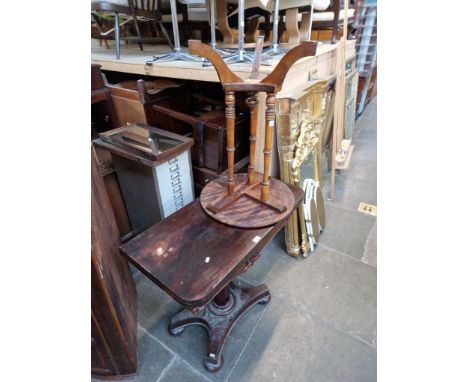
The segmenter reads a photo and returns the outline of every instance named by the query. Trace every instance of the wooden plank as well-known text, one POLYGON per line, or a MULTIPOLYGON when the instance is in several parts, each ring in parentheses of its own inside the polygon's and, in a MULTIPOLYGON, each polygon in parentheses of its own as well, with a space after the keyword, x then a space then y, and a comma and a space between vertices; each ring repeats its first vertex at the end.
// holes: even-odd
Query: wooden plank
MULTIPOLYGON (((219 82, 218 77, 213 67, 203 67, 200 62, 172 61, 173 62, 155 63, 150 66, 145 63, 152 59, 153 55, 167 53, 170 47, 163 45, 157 45, 155 46, 144 46, 145 51, 136 50, 139 48, 131 46, 128 48, 121 47, 121 60, 116 60, 114 50, 96 46, 92 48, 91 57, 91 63, 101 65, 102 70, 118 71, 120 72, 153 76, 183 79, 188 80, 198 80, 212 82, 219 82)), ((294 77, 294 74, 302 74, 318 66, 325 65, 324 71, 329 71, 335 59, 335 55, 336 45, 324 44, 318 44, 316 56, 300 60, 290 70, 289 76, 294 77)), ((235 74, 244 80, 248 80, 251 72, 251 64, 235 64, 233 67, 235 74)), ((260 65, 258 80, 265 78, 274 68, 281 57, 274 57, 272 66, 260 65)), ((354 54, 355 41, 349 41, 348 48, 350 54, 354 54)), ((288 76, 285 84, 289 81, 288 76)))

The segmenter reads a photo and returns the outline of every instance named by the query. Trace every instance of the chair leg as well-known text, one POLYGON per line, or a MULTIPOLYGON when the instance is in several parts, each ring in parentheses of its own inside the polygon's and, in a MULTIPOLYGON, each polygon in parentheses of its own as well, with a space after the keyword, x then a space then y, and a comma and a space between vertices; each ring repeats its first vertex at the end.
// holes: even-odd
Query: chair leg
MULTIPOLYGON (((92 16, 95 22, 97 27, 100 34, 104 33, 103 32, 102 24, 100 20, 96 15, 92 13, 92 16)), ((99 43, 101 47, 102 45, 102 41, 104 41, 105 47, 108 49, 110 49, 107 39, 101 40, 103 39, 99 39, 99 43)))
MULTIPOLYGON (((133 21, 136 31, 138 38, 141 39, 141 34, 137 18, 136 17, 132 17, 133 21)), ((140 48, 141 51, 143 51, 143 46, 141 42, 139 40, 138 44, 140 48)))
POLYGON ((164 36, 168 42, 169 45, 171 49, 174 49, 174 46, 168 33, 166 29, 161 21, 158 21, 157 24, 159 25, 162 32, 164 36))
POLYGON ((152 60, 146 62, 147 65, 151 65, 155 62, 163 62, 179 60, 186 61, 202 61, 202 59, 198 57, 192 55, 188 53, 183 52, 180 45, 180 40, 178 24, 177 15, 176 0, 170 0, 171 12, 171 16, 173 32, 174 43, 174 47, 172 52, 167 54, 159 55, 155 55, 152 60))
POLYGON ((287 53, 286 52, 283 48, 279 48, 280 33, 279 35, 279 23, 280 19, 279 14, 279 0, 275 0, 274 9, 273 22, 273 26, 272 41, 271 39, 272 46, 269 50, 264 53, 264 56, 283 54, 287 53))

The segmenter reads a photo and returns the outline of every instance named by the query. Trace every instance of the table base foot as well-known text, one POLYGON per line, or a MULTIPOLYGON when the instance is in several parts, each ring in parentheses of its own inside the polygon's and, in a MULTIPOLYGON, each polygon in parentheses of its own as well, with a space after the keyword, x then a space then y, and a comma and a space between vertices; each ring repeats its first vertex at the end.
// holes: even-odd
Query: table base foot
POLYGON ((228 336, 234 326, 243 314, 254 305, 258 303, 265 304, 269 302, 271 298, 271 294, 265 284, 250 288, 241 288, 231 283, 229 287, 229 300, 222 306, 216 304, 214 299, 201 310, 195 313, 189 308, 184 309, 176 314, 171 320, 169 327, 169 332, 173 335, 180 335, 188 325, 200 325, 206 328, 209 334, 209 341, 207 354, 204 360, 204 366, 208 371, 215 372, 221 368, 223 363, 222 351, 228 336))

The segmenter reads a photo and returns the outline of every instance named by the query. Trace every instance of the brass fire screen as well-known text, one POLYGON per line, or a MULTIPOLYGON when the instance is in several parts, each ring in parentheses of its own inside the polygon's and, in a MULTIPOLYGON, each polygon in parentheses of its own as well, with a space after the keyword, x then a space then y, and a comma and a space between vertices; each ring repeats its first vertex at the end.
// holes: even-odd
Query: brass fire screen
MULTIPOLYGON (((334 98, 333 79, 309 81, 292 94, 288 94, 278 97, 277 134, 280 168, 280 176, 282 181, 303 187, 305 179, 310 178, 322 185, 321 165, 322 155, 329 139, 332 123, 334 98)), ((286 244, 288 254, 297 257, 302 253, 305 257, 312 249, 309 244, 303 207, 301 205, 292 215, 286 227, 286 244)))

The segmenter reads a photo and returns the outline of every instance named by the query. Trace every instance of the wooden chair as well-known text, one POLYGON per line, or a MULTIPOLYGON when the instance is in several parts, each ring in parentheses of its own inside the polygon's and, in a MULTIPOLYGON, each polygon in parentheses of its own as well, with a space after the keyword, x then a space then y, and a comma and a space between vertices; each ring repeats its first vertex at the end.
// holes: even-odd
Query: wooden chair
POLYGON ((101 71, 101 66, 96 64, 91 64, 91 94, 92 116, 92 136, 104 131, 117 127, 116 124, 116 118, 113 107, 109 88, 106 85, 105 80, 101 71), (97 111, 98 112, 93 114, 93 111, 97 111))
MULTIPOLYGON (((315 11, 313 16, 312 33, 312 39, 319 40, 326 40, 331 34, 330 41, 332 44, 336 44, 336 39, 338 34, 343 27, 344 15, 344 7, 343 0, 331 0, 330 6, 326 10, 315 11)), ((354 18, 356 3, 351 0, 349 1, 348 16, 348 25, 350 25, 354 22, 354 18)), ((304 8, 299 8, 299 12, 304 11, 304 8)))
MULTIPOLYGON (((279 26, 279 15, 285 16, 286 26, 288 33, 288 45, 294 46, 310 38, 310 32, 307 27, 311 25, 310 16, 310 10, 311 0, 245 0, 246 17, 255 17, 251 20, 257 20, 257 28, 260 22, 259 18, 263 16, 265 20, 264 28, 266 37, 270 37, 269 30, 270 32, 270 14, 273 14, 273 38, 271 42, 274 47, 268 53, 273 55, 286 53, 278 48, 279 26), (303 21, 301 25, 300 31, 297 24, 298 20, 298 9, 303 7, 302 12, 303 21)), ((323 10, 330 4, 330 0, 315 0, 314 7, 315 10, 323 10)), ((237 10, 229 14, 229 18, 236 14, 237 10)), ((246 38, 253 38, 246 33, 246 38)), ((256 31, 251 28, 254 33, 256 31)))
POLYGON ((144 42, 157 42, 166 41, 172 46, 171 41, 167 32, 161 21, 161 14, 158 10, 156 0, 107 0, 105 1, 92 1, 91 6, 92 16, 100 32, 100 36, 93 36, 96 38, 107 40, 113 31, 115 43, 116 59, 120 59, 120 28, 127 23, 132 22, 138 36, 125 36, 125 41, 134 41, 138 43, 142 51, 144 42), (140 28, 139 21, 154 22, 156 30, 159 25, 165 39, 151 37, 143 37, 140 28), (114 18, 114 28, 104 31, 103 24, 99 17, 105 15, 109 15, 114 18), (120 19, 121 15, 126 20, 120 25, 120 19))
MULTIPOLYGON (((287 37, 285 44, 291 47, 309 39, 318 40, 319 31, 326 31, 325 35, 330 39, 331 43, 335 43, 338 31, 342 26, 344 17, 343 2, 340 0, 315 0, 313 13, 310 7, 311 0, 279 0, 279 11, 281 16, 285 18, 287 37), (312 25, 312 38, 310 29, 312 25)), ((273 11, 276 0, 246 0, 246 7, 255 5, 269 11, 273 11)), ((348 11, 348 23, 352 24, 355 8, 351 1, 348 11)))
MULTIPOLYGON (((223 37, 222 47, 234 48, 237 46, 236 41, 238 32, 235 28, 239 27, 238 17, 239 1, 237 0, 216 0, 217 26, 223 37)), ((260 23, 261 16, 262 17, 269 21, 270 12, 256 2, 262 3, 269 0, 260 0, 252 2, 245 0, 244 5, 245 33, 245 47, 252 48, 255 46, 255 39, 260 23)), ((264 46, 269 45, 266 40, 264 46)))
POLYGON ((176 108, 180 110, 188 110, 189 98, 183 83, 173 81, 166 79, 155 79, 151 81, 137 80, 123 81, 117 84, 107 84, 110 92, 118 126, 123 126, 129 123, 141 123, 160 128, 181 135, 185 135, 192 130, 185 125, 163 114, 153 110, 153 105, 157 104, 163 106, 170 108, 176 108))

